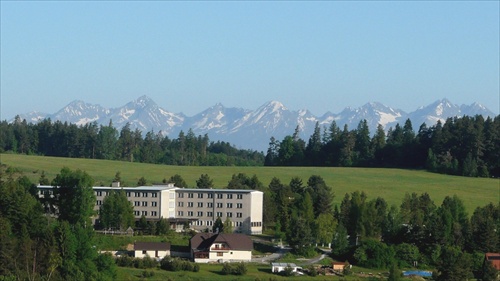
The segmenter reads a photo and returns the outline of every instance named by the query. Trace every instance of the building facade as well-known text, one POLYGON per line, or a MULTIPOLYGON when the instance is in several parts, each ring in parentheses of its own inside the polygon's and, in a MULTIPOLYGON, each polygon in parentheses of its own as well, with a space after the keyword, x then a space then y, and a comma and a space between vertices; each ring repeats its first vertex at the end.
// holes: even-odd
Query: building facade
MULTIPOLYGON (((96 198, 94 210, 98 211, 103 203, 105 198, 110 192, 123 190, 134 208, 134 215, 137 220, 143 216, 148 220, 158 220, 162 218, 166 218, 173 222, 189 223, 190 227, 197 231, 211 230, 216 219, 220 217, 223 222, 228 218, 232 221, 234 232, 250 234, 262 234, 263 192, 252 190, 208 189, 196 189, 178 188, 172 185, 129 187, 120 187, 115 183, 113 187, 93 187, 96 198)), ((53 186, 38 186, 40 198, 52 194, 53 186)))

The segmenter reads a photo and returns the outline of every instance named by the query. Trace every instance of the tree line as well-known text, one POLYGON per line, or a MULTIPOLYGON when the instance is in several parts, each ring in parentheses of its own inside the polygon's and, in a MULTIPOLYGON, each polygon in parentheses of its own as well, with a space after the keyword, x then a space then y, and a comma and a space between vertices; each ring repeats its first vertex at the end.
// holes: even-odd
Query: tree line
POLYGON ((115 128, 111 122, 106 126, 98 125, 94 122, 79 126, 74 124, 46 119, 35 124, 29 123, 17 116, 11 124, 6 121, 0 122, 0 152, 11 151, 16 153, 63 157, 96 159, 117 160, 158 164, 201 166, 262 166, 264 161, 264 155, 257 151, 238 149, 229 143, 221 141, 211 142, 207 134, 196 136, 191 129, 186 133, 181 131, 176 139, 171 139, 167 136, 163 136, 161 132, 156 133, 152 131, 148 132, 144 135, 139 129, 132 130, 129 123, 119 130, 115 128))
POLYGON ((91 219, 95 198, 92 188, 93 180, 87 173, 78 170, 73 171, 64 167, 52 182, 60 187, 57 191, 58 196, 55 203, 59 211, 58 218, 46 215, 44 208, 36 195, 36 187, 16 169, 2 165, 0 177, 0 280, 116 280, 116 265, 110 254, 99 254, 94 246, 94 233, 91 219))
POLYGON ((328 128, 321 128, 317 122, 314 131, 307 142, 299 137, 299 128, 297 127, 293 135, 284 137, 281 141, 271 138, 265 159, 265 166, 327 166, 350 167, 376 167, 425 168, 429 171, 457 175, 476 177, 500 176, 500 116, 484 119, 480 114, 473 117, 468 116, 449 118, 442 124, 439 120, 435 126, 428 127, 424 122, 419 128, 417 133, 414 132, 412 124, 408 118, 402 127, 398 123, 386 133, 380 124, 372 137, 366 120, 361 120, 356 129, 350 130, 346 124, 342 130, 333 120, 328 128))

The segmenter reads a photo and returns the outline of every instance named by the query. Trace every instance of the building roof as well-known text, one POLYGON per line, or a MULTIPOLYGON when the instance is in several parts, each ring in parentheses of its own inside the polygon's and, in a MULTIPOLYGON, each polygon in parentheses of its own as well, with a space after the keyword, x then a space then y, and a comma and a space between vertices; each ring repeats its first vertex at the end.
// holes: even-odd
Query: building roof
MULTIPOLYGON (((176 187, 172 185, 154 185, 152 186, 125 187, 109 187, 95 186, 91 188, 96 191, 104 191, 119 190, 123 189, 125 191, 137 192, 144 191, 157 191, 172 190, 176 192, 188 192, 197 193, 201 192, 206 193, 210 192, 217 193, 263 193, 262 191, 247 189, 202 189, 186 188, 182 188, 176 187)), ((53 189, 54 187, 50 185, 38 185, 37 188, 40 189, 53 189)))
POLYGON ((271 265, 274 267, 288 267, 286 266, 294 268, 298 266, 294 263, 272 263, 271 265))
POLYGON ((486 253, 485 255, 485 259, 490 262, 492 263, 493 267, 497 269, 498 270, 500 270, 500 253, 486 253))
POLYGON ((176 192, 190 192, 197 193, 201 192, 205 193, 209 192, 218 193, 262 193, 264 192, 256 190, 248 189, 229 189, 215 188, 211 189, 185 188, 178 188, 177 187, 176 192))
POLYGON ((134 249, 135 251, 140 250, 154 251, 157 250, 165 251, 169 251, 171 246, 170 243, 166 242, 135 242, 134 245, 134 249))
POLYGON ((218 233, 220 234, 210 233, 198 233, 190 239, 190 245, 192 250, 197 251, 206 251, 215 243, 225 243, 230 249, 235 250, 245 250, 249 251, 253 250, 253 243, 251 239, 247 235, 234 233, 230 234, 218 233))

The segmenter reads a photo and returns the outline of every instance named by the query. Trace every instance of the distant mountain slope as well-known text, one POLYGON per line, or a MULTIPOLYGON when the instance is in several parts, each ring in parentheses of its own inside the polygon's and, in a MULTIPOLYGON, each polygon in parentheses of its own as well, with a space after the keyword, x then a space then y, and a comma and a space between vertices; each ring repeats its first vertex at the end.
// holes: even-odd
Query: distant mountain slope
POLYGON ((356 128, 361 120, 367 119, 370 132, 374 133, 380 123, 386 130, 398 123, 403 124, 408 117, 412 122, 415 132, 424 121, 428 126, 434 125, 439 119, 443 122, 450 117, 468 115, 496 116, 483 105, 476 103, 458 106, 446 99, 442 99, 409 113, 389 107, 377 102, 370 102, 358 108, 346 108, 338 114, 328 112, 319 117, 315 116, 308 110, 290 110, 278 101, 271 101, 254 110, 238 108, 227 108, 219 103, 191 117, 186 116, 181 113, 173 113, 159 106, 150 98, 145 95, 118 108, 108 109, 98 105, 89 104, 82 101, 73 101, 54 114, 35 112, 27 113, 19 116, 30 122, 37 122, 46 118, 83 125, 89 122, 96 122, 103 125, 108 125, 110 121, 119 129, 129 123, 132 130, 138 129, 145 133, 149 131, 161 132, 171 138, 176 138, 182 129, 185 133, 191 128, 196 135, 208 134, 212 141, 220 140, 228 142, 240 148, 266 151, 269 140, 273 135, 277 140, 281 140, 287 135, 292 135, 297 125, 300 130, 300 135, 306 142, 313 132, 316 122, 322 127, 327 127, 335 120, 336 124, 342 129, 346 124, 350 130, 356 128))

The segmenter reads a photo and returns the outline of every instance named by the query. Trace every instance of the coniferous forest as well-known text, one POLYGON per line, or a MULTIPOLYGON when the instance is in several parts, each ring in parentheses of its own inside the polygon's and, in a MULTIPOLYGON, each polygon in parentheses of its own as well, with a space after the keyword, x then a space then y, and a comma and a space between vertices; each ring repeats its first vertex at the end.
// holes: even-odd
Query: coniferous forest
POLYGON ((443 125, 439 120, 436 125, 428 127, 425 123, 421 125, 416 133, 409 118, 402 126, 398 124, 386 133, 380 124, 373 136, 369 131, 366 119, 361 121, 356 129, 350 130, 346 125, 342 129, 333 121, 328 128, 321 128, 317 123, 313 134, 307 142, 299 138, 298 128, 292 136, 287 136, 281 141, 271 138, 265 160, 265 166, 329 166, 352 167, 383 167, 421 169, 425 168, 429 171, 462 176, 479 177, 500 176, 500 116, 484 119, 481 115, 473 117, 466 116, 447 119, 443 125))
POLYGON ((128 124, 119 130, 111 123, 107 126, 90 123, 81 126, 48 119, 35 124, 29 123, 17 117, 11 124, 6 121, 0 122, 0 152, 12 151, 16 153, 77 158, 101 159, 173 165, 215 166, 315 166, 356 167, 379 167, 425 169, 434 172, 456 175, 476 177, 500 177, 500 116, 484 119, 481 115, 472 117, 468 116, 449 118, 444 122, 429 127, 424 123, 415 131, 409 118, 402 126, 398 124, 387 131, 380 125, 374 133, 370 132, 366 120, 361 121, 355 129, 349 129, 346 125, 341 129, 334 121, 328 126, 321 127, 317 123, 313 134, 306 141, 300 138, 299 127, 291 134, 280 141, 272 137, 266 154, 251 150, 239 149, 229 143, 221 141, 211 142, 207 134, 196 136, 191 129, 185 134, 182 130, 177 137, 172 139, 162 133, 133 131, 128 124))
POLYGON ((185 134, 182 130, 176 139, 171 139, 167 136, 163 136, 161 132, 156 133, 151 131, 144 134, 138 130, 131 130, 129 123, 120 130, 116 129, 111 122, 108 126, 99 126, 95 123, 89 123, 81 126, 58 121, 52 122, 49 118, 36 124, 29 123, 17 117, 11 124, 5 121, 0 123, 0 152, 12 151, 16 153, 63 157, 114 160, 159 164, 176 165, 201 166, 262 166, 264 161, 264 154, 255 151, 238 149, 229 143, 221 141, 210 142, 208 135, 196 136, 191 129, 185 134))

